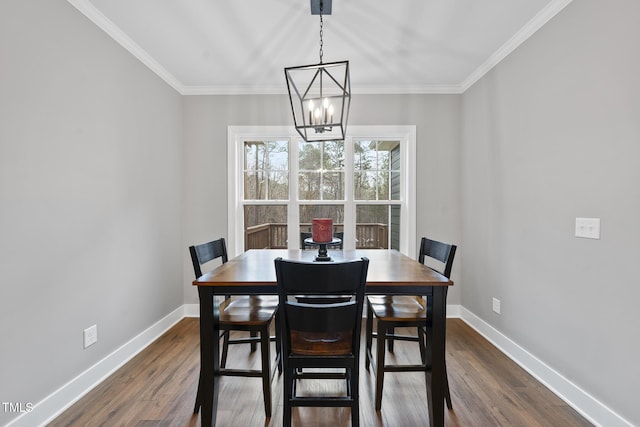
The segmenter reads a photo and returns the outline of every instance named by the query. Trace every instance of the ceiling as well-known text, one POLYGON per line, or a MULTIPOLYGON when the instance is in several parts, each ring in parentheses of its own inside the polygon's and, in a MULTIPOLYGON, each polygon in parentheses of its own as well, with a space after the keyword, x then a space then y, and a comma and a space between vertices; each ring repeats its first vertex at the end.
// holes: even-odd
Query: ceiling
MULTIPOLYGON (((74 6, 182 94, 252 94, 287 93, 283 67, 318 64, 320 17, 311 13, 309 0, 67 0, 74 6)), ((324 62, 349 60, 352 93, 462 93, 483 75, 566 6, 572 0, 333 0, 331 15, 324 16, 324 62)))

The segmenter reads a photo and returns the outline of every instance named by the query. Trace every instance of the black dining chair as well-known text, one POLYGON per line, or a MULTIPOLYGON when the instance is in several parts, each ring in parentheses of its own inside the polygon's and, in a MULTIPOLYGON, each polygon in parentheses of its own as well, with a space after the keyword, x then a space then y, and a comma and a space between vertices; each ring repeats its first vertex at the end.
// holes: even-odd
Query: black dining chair
MULTIPOLYGON (((425 372, 425 378, 432 368, 426 361, 426 349, 431 332, 432 310, 432 302, 430 298, 421 296, 386 296, 368 296, 367 301, 367 310, 365 366, 369 372, 369 366, 373 365, 376 377, 375 396, 375 409, 380 411, 381 405, 385 372, 425 372), (411 365, 385 364, 385 341, 389 352, 393 352, 394 348, 393 344, 395 340, 414 342, 418 343, 422 363, 411 365), (416 328, 418 334, 412 335, 400 335, 395 333, 396 328, 416 328), (376 338, 376 359, 373 358, 372 347, 373 338, 376 338), (373 322, 375 318, 377 326, 377 331, 373 332, 373 322)), ((425 265, 425 258, 430 258, 444 264, 443 272, 429 266, 449 279, 457 246, 422 237, 418 261, 425 265)), ((445 398, 448 408, 452 409, 450 393, 445 364, 445 398)))
POLYGON ((359 426, 359 370, 360 336, 366 279, 369 261, 365 257, 359 260, 343 262, 306 262, 286 260, 277 257, 275 264, 280 310, 280 322, 281 354, 283 365, 283 426, 290 427, 293 407, 311 406, 316 407, 350 407, 352 426, 359 426), (345 392, 338 395, 297 393, 297 381, 306 379, 322 380, 327 379, 345 379, 345 392), (295 297, 300 294, 307 295, 351 295, 351 300, 329 304, 322 300, 317 303, 310 299, 303 303, 297 301, 295 297))
MULTIPOLYGON (((271 381, 272 375, 270 357, 270 341, 276 340, 270 336, 270 327, 278 308, 278 300, 276 296, 232 296, 226 295, 219 305, 219 323, 221 332, 219 338, 223 340, 222 347, 219 374, 231 376, 261 377, 263 385, 263 397, 266 417, 271 417, 271 381), (261 369, 226 369, 228 347, 235 344, 250 344, 253 352, 260 343, 261 355, 261 369), (248 332, 250 336, 243 338, 232 338, 230 333, 239 331, 248 332)), ((224 265, 228 260, 225 238, 220 239, 197 245, 191 246, 189 249, 196 278, 202 276, 202 265, 218 258, 224 265)), ((201 405, 199 393, 196 397, 194 413, 198 412, 201 405)), ((201 375, 199 381, 203 380, 201 375)))

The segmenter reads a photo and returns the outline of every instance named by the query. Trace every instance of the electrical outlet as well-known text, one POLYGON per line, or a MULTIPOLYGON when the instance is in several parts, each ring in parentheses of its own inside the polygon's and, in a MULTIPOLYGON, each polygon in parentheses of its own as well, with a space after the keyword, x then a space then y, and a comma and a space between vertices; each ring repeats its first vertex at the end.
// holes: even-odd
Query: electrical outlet
POLYGON ((501 312, 501 302, 499 299, 495 298, 493 298, 493 311, 498 314, 502 313, 501 312))
POLYGON ((84 347, 85 349, 97 342, 98 338, 97 333, 97 325, 94 325, 84 330, 84 347))

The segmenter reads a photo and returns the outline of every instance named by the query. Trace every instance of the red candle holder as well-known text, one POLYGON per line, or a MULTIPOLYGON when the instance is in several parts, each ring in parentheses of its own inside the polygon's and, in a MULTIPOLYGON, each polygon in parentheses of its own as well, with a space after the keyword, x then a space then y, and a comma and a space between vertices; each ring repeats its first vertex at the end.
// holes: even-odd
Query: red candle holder
POLYGON ((317 219, 312 219, 312 238, 314 242, 319 243, 327 243, 333 241, 333 220, 330 218, 319 218, 317 219))

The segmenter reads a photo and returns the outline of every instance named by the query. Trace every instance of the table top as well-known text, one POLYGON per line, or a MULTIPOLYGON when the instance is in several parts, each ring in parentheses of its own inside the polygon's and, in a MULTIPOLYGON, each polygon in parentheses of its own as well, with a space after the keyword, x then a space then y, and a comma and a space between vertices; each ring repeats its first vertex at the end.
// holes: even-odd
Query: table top
MULTIPOLYGON (((367 278, 367 287, 383 286, 387 288, 395 286, 449 286, 453 285, 452 281, 415 260, 395 250, 375 249, 365 249, 361 250, 328 250, 329 254, 334 261, 346 261, 366 257, 370 260, 367 278)), ((313 262, 318 251, 302 250, 252 249, 230 260, 226 263, 205 274, 192 283, 197 286, 222 286, 226 287, 241 286, 259 286, 272 287, 277 283, 275 274, 274 259, 280 257, 287 259, 313 262)))

